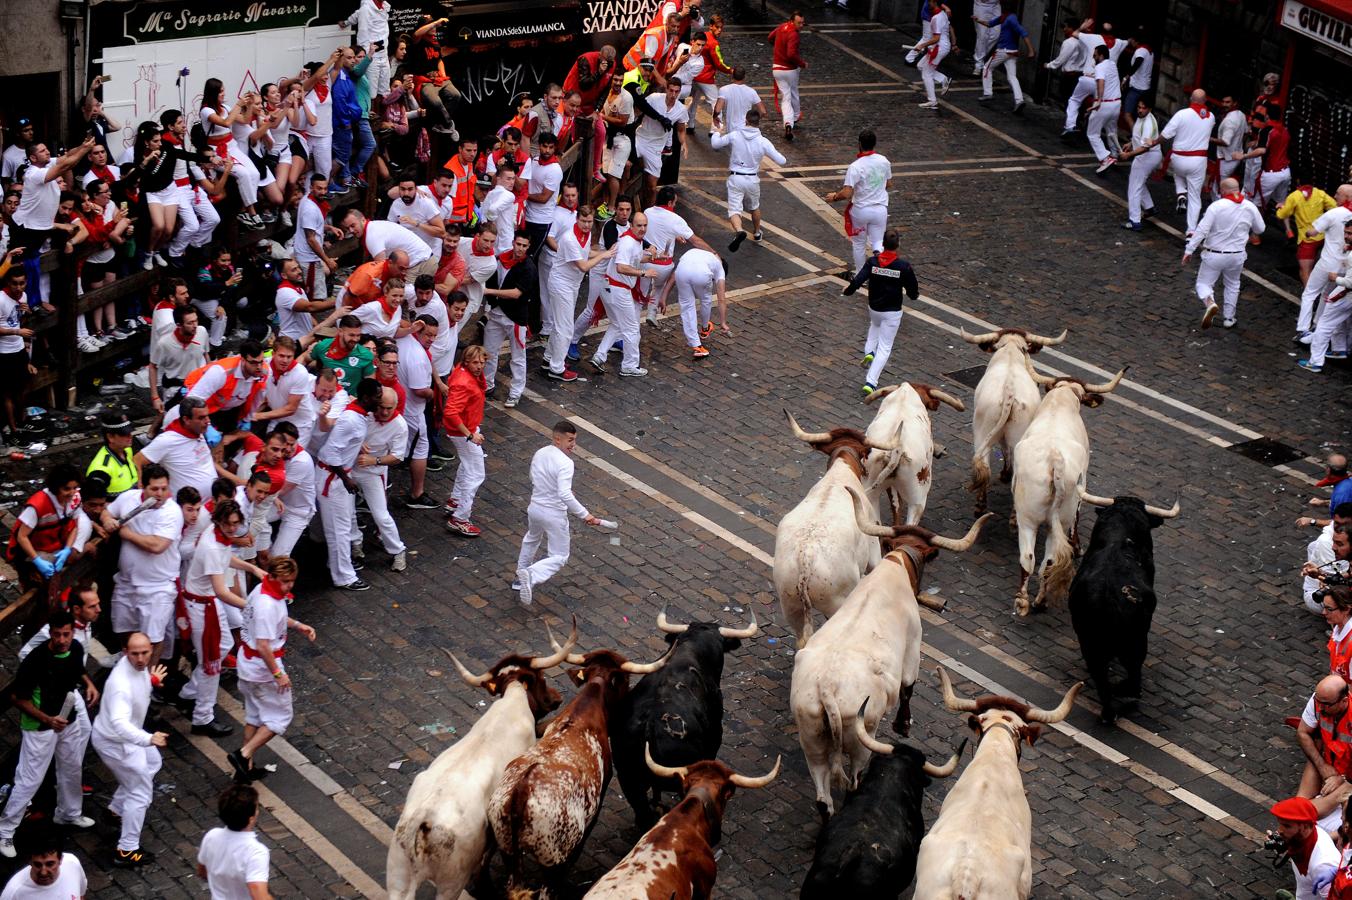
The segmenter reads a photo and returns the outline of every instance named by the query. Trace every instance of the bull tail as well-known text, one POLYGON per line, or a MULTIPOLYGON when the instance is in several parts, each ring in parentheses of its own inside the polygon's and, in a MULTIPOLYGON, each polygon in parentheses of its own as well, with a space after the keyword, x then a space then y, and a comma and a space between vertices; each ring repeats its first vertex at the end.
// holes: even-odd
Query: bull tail
POLYGON ((988 490, 990 481, 990 471, 989 456, 998 440, 1003 433, 1012 413, 1013 400, 1010 396, 1002 399, 998 418, 982 443, 974 447, 971 469, 971 479, 967 486, 968 490, 977 495, 979 499, 984 499, 988 490))
POLYGON ((1048 539, 1044 572, 1035 605, 1043 606, 1049 601, 1054 602, 1065 596, 1073 577, 1073 549, 1059 515, 1060 505, 1065 499, 1063 492, 1065 475, 1064 462, 1060 454, 1054 454, 1051 464, 1051 501, 1048 525, 1048 539))
POLYGON ((829 759, 832 782, 841 787, 847 787, 847 778, 844 766, 844 730, 842 718, 834 689, 821 690, 820 699, 823 711, 823 717, 830 743, 829 759))
MULTIPOLYGON (((501 836, 500 847, 504 856, 514 868, 520 865, 522 841, 521 834, 525 829, 529 814, 528 806, 530 793, 529 784, 533 770, 538 763, 532 762, 517 777, 505 809, 505 834, 501 836)), ((513 871, 511 875, 516 876, 519 872, 513 871)))

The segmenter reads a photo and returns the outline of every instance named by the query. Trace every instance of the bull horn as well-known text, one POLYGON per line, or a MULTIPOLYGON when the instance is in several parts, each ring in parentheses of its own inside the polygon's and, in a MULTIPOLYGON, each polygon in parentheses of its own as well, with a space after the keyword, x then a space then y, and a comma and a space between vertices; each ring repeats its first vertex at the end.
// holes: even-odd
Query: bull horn
POLYGON ((854 507, 857 527, 866 535, 874 537, 894 537, 896 532, 893 528, 880 525, 873 522, 871 517, 866 514, 865 499, 858 494, 852 487, 843 487, 851 496, 854 507))
POLYGON ((1054 346, 1063 343, 1067 338, 1068 330, 1064 329, 1059 335, 1053 338, 1039 335, 1029 332, 1025 333, 1025 338, 1028 343, 1037 345, 1041 347, 1054 346))
POLYGON ((734 772, 729 777, 729 782, 740 788, 749 789, 756 789, 765 787, 777 777, 781 768, 782 756, 777 756, 775 764, 771 771, 763 776, 755 777, 744 776, 734 772))
POLYGON ((1146 505, 1145 510, 1148 514, 1167 519, 1173 518, 1178 516, 1180 512, 1180 504, 1176 501, 1171 508, 1167 509, 1146 505))
POLYGON ((1083 681, 1076 683, 1067 691, 1058 707, 1050 711, 1037 708, 1030 708, 1027 717, 1027 721, 1048 724, 1059 722, 1065 719, 1071 710, 1075 699, 1083 686, 1083 681))
POLYGON ((1043 375, 1036 370, 1029 358, 1025 355, 1024 362, 1028 373, 1036 383, 1044 387, 1050 387, 1056 383, 1057 379, 1053 377, 1043 375))
POLYGON ((1106 394, 1112 392, 1118 385, 1129 367, 1124 367, 1116 373, 1110 381, 1102 384, 1085 384, 1084 388, 1086 392, 1100 394, 1106 394))
POLYGON ((651 663, 646 664, 634 663, 627 660, 621 664, 621 670, 627 673, 643 675, 658 671, 665 666, 675 649, 674 644, 662 657, 651 663))
POLYGON ((895 748, 891 745, 878 740, 867 732, 864 722, 865 712, 871 698, 866 698, 860 707, 854 721, 854 725, 856 737, 861 744, 871 752, 883 755, 891 755, 895 748))
POLYGON ((493 674, 491 670, 477 676, 473 675, 449 649, 443 648, 444 652, 448 655, 458 671, 462 679, 469 685, 473 687, 481 687, 493 678, 493 674))
POLYGON ((890 394, 899 389, 900 385, 888 385, 877 389, 865 398, 865 403, 872 403, 890 394))
POLYGON ((1113 505, 1115 501, 1113 498, 1102 497, 1090 494, 1082 488, 1079 491, 1080 497, 1082 501, 1098 507, 1109 507, 1113 505))
POLYGON ((669 622, 666 617, 667 606, 665 603, 658 615, 657 620, 657 625, 662 632, 669 634, 681 634, 686 632, 689 628, 689 624, 673 624, 669 622))
POLYGON ((949 776, 955 771, 967 741, 964 739, 957 750, 943 766, 937 766, 927 761, 923 763, 923 771, 932 778, 944 778, 949 776))
POLYGON ((794 416, 787 409, 783 409, 795 437, 807 443, 817 443, 829 440, 830 436, 830 432, 820 432, 812 433, 804 431, 798 424, 794 416))
POLYGON ((719 632, 720 636, 730 639, 749 639, 755 636, 758 631, 758 624, 756 618, 754 609, 752 609, 750 625, 742 629, 736 629, 725 626, 719 627, 719 632))
POLYGON ((986 513, 973 523, 966 535, 961 539, 948 538, 937 534, 928 539, 934 547, 953 552, 966 552, 975 542, 985 521, 991 517, 994 513, 986 513))
POLYGON ((938 666, 937 670, 941 683, 942 693, 945 706, 951 711, 970 712, 977 710, 977 704, 975 700, 959 697, 954 690, 946 670, 943 666, 938 666))
POLYGON ((561 652, 566 654, 563 660, 572 665, 581 665, 585 663, 585 655, 571 652, 571 648, 564 648, 559 645, 547 624, 547 629, 551 645, 557 654, 561 652))
POLYGON ((939 389, 930 388, 929 393, 931 397, 948 405, 952 408, 960 412, 965 412, 965 406, 963 402, 957 398, 939 389))
POLYGON ((571 631, 563 647, 559 647, 547 623, 546 626, 550 641, 555 650, 554 654, 548 657, 536 657, 531 660, 531 668, 538 670, 556 667, 569 658, 569 653, 577 643, 578 635, 575 615, 572 621, 571 631))
POLYGON ((644 755, 645 761, 649 769, 657 776, 663 778, 684 778, 688 773, 688 767, 677 767, 673 768, 664 766, 655 762, 651 756, 649 744, 645 741, 644 750, 644 755))
POLYGON ((994 341, 999 339, 1000 333, 998 330, 982 334, 972 335, 965 332, 965 329, 960 328, 960 335, 964 341, 974 344, 980 344, 994 341))

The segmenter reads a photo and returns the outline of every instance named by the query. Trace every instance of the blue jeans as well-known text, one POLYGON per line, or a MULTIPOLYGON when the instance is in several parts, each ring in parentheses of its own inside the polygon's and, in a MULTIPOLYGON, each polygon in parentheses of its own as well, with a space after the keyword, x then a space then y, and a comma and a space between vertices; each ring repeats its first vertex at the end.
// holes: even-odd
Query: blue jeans
POLYGON ((353 124, 343 125, 335 121, 332 142, 332 156, 334 167, 334 181, 339 185, 346 184, 350 176, 349 164, 353 142, 353 124))
POLYGON ((371 157, 375 153, 376 145, 369 118, 363 116, 356 124, 356 134, 353 141, 350 173, 354 176, 362 176, 371 157))

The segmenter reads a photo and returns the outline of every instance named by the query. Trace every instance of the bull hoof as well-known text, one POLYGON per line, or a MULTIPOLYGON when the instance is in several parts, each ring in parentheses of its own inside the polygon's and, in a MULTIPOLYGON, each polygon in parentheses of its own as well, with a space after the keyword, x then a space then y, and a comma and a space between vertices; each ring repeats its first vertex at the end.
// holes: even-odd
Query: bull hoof
POLYGON ((827 804, 817 800, 816 805, 822 826, 826 825, 830 818, 831 812, 827 804))
POLYGON ((937 443, 932 445, 932 458, 937 459, 944 457, 947 453, 947 449, 945 445, 937 443))
POLYGON ((1028 599, 1026 596, 1016 597, 1016 614, 1020 617, 1024 617, 1028 616, 1030 611, 1028 599))
POLYGON ((1117 719, 1117 713, 1105 707, 1101 714, 1099 719, 1100 723, 1106 726, 1114 726, 1117 719))

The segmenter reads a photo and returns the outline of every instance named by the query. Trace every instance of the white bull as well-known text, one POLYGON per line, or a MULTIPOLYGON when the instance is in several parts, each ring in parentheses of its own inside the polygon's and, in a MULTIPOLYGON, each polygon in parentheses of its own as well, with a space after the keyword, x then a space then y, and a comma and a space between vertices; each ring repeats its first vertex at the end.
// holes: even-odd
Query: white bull
POLYGON ((1036 540, 1040 527, 1047 526, 1041 582, 1032 607, 1039 608, 1065 594, 1073 575, 1074 546, 1081 491, 1085 489, 1090 451, 1088 437, 1081 415, 1081 406, 1096 407, 1103 402, 1103 396, 1116 388, 1126 370, 1120 371, 1106 384, 1090 384, 1068 377, 1052 378, 1038 374, 1026 360, 1027 373, 1038 383, 1050 387, 1015 450, 1013 484, 1014 508, 1018 532, 1020 583, 1016 598, 1016 613, 1025 617, 1030 611, 1027 584, 1036 563, 1036 540))
POLYGON ((849 497, 842 489, 849 488, 863 492, 876 507, 889 462, 883 454, 869 454, 871 449, 891 451, 891 444, 872 444, 856 429, 837 428, 828 432, 808 433, 800 428, 791 413, 784 411, 795 436, 830 458, 826 472, 797 506, 783 517, 777 528, 772 576, 787 624, 794 630, 799 649, 804 646, 813 631, 812 612, 814 608, 830 618, 859 580, 879 563, 881 553, 878 541, 867 537, 855 525, 849 497))
POLYGON ((467 733, 414 779, 387 854, 387 891, 391 900, 412 900, 424 880, 435 884, 437 900, 456 900, 481 871, 490 848, 487 806, 507 764, 530 748, 536 742, 536 722, 559 705, 561 698, 544 680, 543 670, 563 663, 577 640, 576 623, 565 645, 549 657, 508 656, 480 676, 471 674, 452 653, 451 659, 465 683, 484 688, 499 697, 467 733))
MULTIPOLYGON (((978 520, 963 539, 945 538, 914 524, 886 527, 875 524, 862 495, 849 492, 858 528, 875 540, 883 538, 890 549, 882 563, 859 582, 836 613, 795 656, 789 701, 816 793, 817 806, 823 818, 833 813, 832 784, 852 788, 868 762, 869 751, 856 737, 854 721, 862 705, 872 696, 876 701, 871 714, 866 712, 865 730, 872 735, 884 711, 900 702, 893 729, 904 735, 910 730, 910 697, 919 671, 921 636, 918 589, 925 562, 941 549, 963 552, 973 544, 985 519, 978 520)), ((942 610, 942 603, 923 597, 926 604, 942 610)))
POLYGON ((968 720, 979 741, 974 756, 945 798, 938 818, 920 844, 914 897, 930 900, 1024 900, 1030 895, 1032 876, 1031 842, 1032 830, 1031 813, 1019 770, 1020 741, 1032 746, 1041 730, 1039 723, 1056 723, 1066 718, 1083 683, 1074 684, 1054 711, 1038 709, 1010 697, 986 696, 973 700, 956 696, 944 668, 939 668, 946 708, 974 714, 968 720))
POLYGON ((1000 447, 1003 462, 1001 480, 1007 482, 1012 474, 1013 451, 1030 423, 1041 398, 1037 385, 1027 373, 1026 359, 1044 347, 1058 345, 1066 340, 1066 330, 1054 338, 1037 335, 1022 329, 1003 329, 973 336, 961 331, 962 338, 992 355, 974 393, 973 406, 973 451, 969 489, 976 495, 975 510, 977 516, 986 511, 991 469, 991 452, 1000 447))
POLYGON ((890 491, 894 517, 899 517, 899 503, 905 506, 905 524, 918 524, 922 518, 932 482, 932 467, 935 454, 929 411, 937 410, 941 401, 960 412, 966 409, 961 401, 943 391, 921 383, 904 383, 880 388, 867 397, 866 403, 886 397, 865 433, 865 439, 876 445, 891 445, 897 448, 886 453, 888 474, 879 485, 880 489, 890 491))

